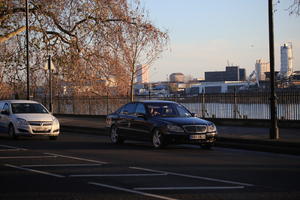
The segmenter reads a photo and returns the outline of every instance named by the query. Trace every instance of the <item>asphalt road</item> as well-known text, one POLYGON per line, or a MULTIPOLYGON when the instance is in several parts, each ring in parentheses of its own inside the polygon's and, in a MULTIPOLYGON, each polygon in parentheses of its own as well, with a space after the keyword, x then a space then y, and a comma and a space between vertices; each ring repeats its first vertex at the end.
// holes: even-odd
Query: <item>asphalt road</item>
POLYGON ((12 199, 65 200, 120 199, 124 200, 143 199, 187 200, 242 199, 300 199, 300 156, 295 156, 215 147, 211 150, 204 150, 196 146, 189 145, 171 146, 162 150, 154 150, 149 143, 128 142, 123 145, 114 145, 110 143, 107 137, 103 136, 69 133, 63 133, 57 141, 51 141, 46 138, 25 138, 15 141, 4 136, 0 136, 0 199, 7 200, 12 199))

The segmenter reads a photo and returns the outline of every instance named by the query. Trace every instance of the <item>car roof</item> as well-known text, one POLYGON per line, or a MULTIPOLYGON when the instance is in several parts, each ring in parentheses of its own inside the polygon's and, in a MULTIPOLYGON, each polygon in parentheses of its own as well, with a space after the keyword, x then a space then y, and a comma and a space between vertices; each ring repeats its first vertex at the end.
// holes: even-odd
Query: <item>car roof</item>
POLYGON ((0 101, 0 102, 13 103, 40 103, 35 101, 29 100, 4 100, 0 101))
POLYGON ((177 103, 173 101, 159 100, 140 100, 135 102, 146 103, 177 103))

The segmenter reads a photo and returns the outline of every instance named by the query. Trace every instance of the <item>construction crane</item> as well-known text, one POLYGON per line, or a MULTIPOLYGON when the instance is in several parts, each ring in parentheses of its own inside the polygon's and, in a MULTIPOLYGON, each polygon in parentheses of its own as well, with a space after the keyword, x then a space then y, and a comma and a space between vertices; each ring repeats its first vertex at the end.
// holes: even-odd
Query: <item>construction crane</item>
POLYGON ((256 70, 253 70, 253 71, 249 76, 247 80, 248 84, 249 87, 251 82, 252 82, 253 78, 254 75, 255 77, 255 81, 258 87, 259 87, 259 80, 258 75, 256 70))

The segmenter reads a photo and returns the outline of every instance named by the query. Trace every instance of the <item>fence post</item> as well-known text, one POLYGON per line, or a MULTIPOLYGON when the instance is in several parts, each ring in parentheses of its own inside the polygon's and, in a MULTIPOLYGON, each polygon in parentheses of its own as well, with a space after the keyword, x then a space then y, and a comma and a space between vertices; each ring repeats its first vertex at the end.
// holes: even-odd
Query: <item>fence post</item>
POLYGON ((106 112, 108 116, 109 113, 109 97, 107 92, 106 105, 107 111, 106 112))
POLYGON ((233 95, 234 99, 234 105, 233 109, 234 115, 234 119, 237 119, 237 100, 236 87, 234 87, 234 97, 233 95))
POLYGON ((203 98, 201 98, 202 102, 201 101, 202 113, 202 118, 205 118, 205 94, 203 88, 202 91, 201 97, 203 98))
POLYGON ((74 95, 72 100, 73 104, 72 102, 73 108, 73 113, 71 114, 75 114, 76 107, 75 104, 75 98, 74 95))
POLYGON ((91 97, 89 95, 88 100, 89 110, 89 114, 90 116, 92 112, 90 111, 92 110, 91 107, 91 97))

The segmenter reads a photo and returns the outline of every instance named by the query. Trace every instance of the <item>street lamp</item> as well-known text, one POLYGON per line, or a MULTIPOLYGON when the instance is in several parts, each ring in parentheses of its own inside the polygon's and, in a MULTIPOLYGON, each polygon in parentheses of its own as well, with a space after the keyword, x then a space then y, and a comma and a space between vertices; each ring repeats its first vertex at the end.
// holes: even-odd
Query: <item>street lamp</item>
POLYGON ((48 60, 46 64, 45 65, 45 70, 48 70, 49 76, 49 111, 52 112, 53 110, 53 105, 52 90, 52 74, 55 69, 55 68, 51 60, 51 56, 49 54, 48 59, 48 60))
POLYGON ((30 79, 29 75, 30 77, 29 66, 30 68, 29 63, 29 24, 28 20, 29 12, 28 4, 28 0, 26 0, 25 5, 26 3, 25 7, 26 13, 26 61, 27 65, 26 63, 27 68, 26 66, 27 78, 27 100, 30 100, 30 82, 29 79, 30 79))
POLYGON ((279 139, 279 131, 277 123, 277 105, 276 107, 277 102, 277 98, 275 92, 275 79, 274 60, 274 39, 273 20, 273 0, 268 0, 268 7, 269 27, 269 46, 270 66, 270 86, 271 90, 270 103, 271 124, 270 131, 270 139, 279 139))

